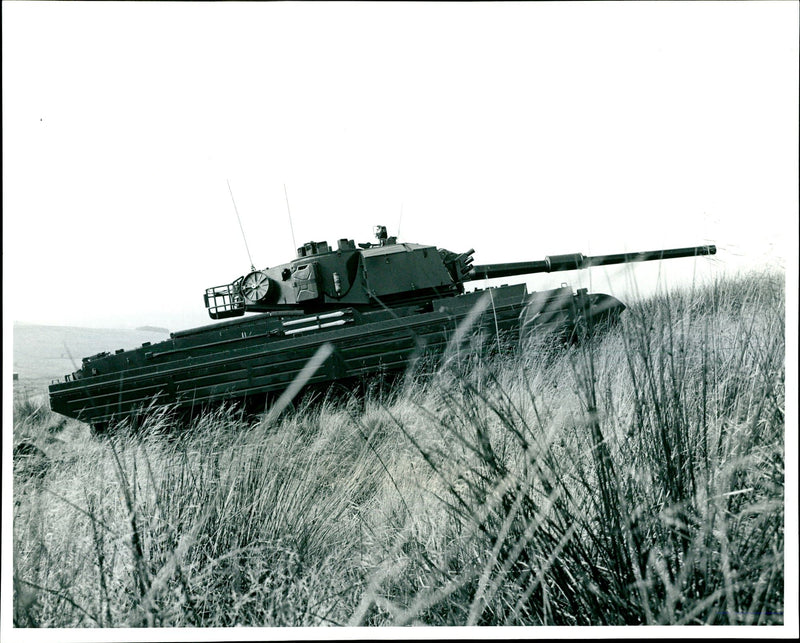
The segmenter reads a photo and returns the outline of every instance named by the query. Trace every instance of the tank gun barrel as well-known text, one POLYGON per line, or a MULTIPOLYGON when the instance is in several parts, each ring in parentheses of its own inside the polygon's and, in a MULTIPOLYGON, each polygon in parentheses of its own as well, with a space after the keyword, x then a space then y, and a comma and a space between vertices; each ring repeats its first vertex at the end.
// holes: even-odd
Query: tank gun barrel
POLYGON ((580 253, 547 256, 544 260, 510 263, 473 265, 471 271, 464 277, 465 281, 489 278, 505 277, 536 273, 546 273, 582 269, 597 266, 602 266, 618 264, 711 255, 716 253, 716 245, 706 245, 693 247, 593 256, 586 256, 580 253))

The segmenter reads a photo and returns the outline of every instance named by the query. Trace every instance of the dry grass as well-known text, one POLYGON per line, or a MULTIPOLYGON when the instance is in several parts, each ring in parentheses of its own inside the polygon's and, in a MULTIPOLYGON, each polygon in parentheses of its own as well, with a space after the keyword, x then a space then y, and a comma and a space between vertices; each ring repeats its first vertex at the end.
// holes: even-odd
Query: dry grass
POLYGON ((61 422, 48 411, 21 406, 15 416, 15 444, 30 444, 30 453, 15 457, 14 520, 15 624, 19 626, 447 625, 778 624, 783 622, 784 537, 784 277, 760 274, 722 280, 695 292, 676 292, 632 306, 619 326, 577 347, 561 347, 540 339, 488 356, 466 350, 425 377, 411 375, 390 394, 300 406, 278 420, 247 423, 230 408, 205 416, 184 432, 173 430, 169 416, 153 416, 138 433, 121 429, 111 438, 95 439, 83 425, 61 422))

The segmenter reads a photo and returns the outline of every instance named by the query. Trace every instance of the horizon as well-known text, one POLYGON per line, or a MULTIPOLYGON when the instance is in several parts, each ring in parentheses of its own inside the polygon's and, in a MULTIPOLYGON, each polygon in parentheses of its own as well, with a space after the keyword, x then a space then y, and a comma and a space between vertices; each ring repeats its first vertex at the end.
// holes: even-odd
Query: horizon
MULTIPOLYGON (((588 289, 593 293, 605 292, 622 299, 623 303, 628 304, 647 299, 663 292, 670 292, 709 285, 719 278, 744 278, 752 274, 776 274, 784 279, 784 289, 788 288, 786 267, 775 264, 766 264, 739 268, 734 270, 714 264, 701 267, 695 281, 683 275, 673 283, 659 281, 659 262, 652 262, 656 265, 649 266, 649 280, 646 286, 636 281, 637 271, 631 270, 632 264, 614 267, 621 273, 618 283, 612 283, 610 275, 604 274, 602 280, 598 277, 591 279, 587 274, 590 269, 575 271, 582 273, 580 279, 565 280, 562 273, 545 274, 549 282, 548 287, 556 288, 560 285, 557 281, 571 285, 573 289, 590 286, 590 282, 594 282, 595 286, 588 289), (633 284, 625 281, 633 279, 633 284)), ((150 331, 168 333, 189 328, 224 323, 224 320, 215 320, 207 317, 196 324, 181 326, 165 326, 156 322, 146 322, 124 325, 109 325, 114 322, 92 324, 90 320, 84 324, 74 324, 44 323, 22 319, 11 320, 14 326, 29 326, 99 330, 150 331)), ((529 276, 515 278, 496 278, 491 280, 466 282, 467 292, 480 288, 497 287, 502 283, 528 283, 532 280, 529 276)), ((709 257, 698 257, 697 261, 709 260, 709 257)), ((691 267, 691 271, 697 271, 697 265, 691 267)), ((259 313, 247 313, 248 317, 259 313)), ((678 276, 679 270, 672 273, 678 276)), ((533 292, 529 285, 528 292, 533 292)))

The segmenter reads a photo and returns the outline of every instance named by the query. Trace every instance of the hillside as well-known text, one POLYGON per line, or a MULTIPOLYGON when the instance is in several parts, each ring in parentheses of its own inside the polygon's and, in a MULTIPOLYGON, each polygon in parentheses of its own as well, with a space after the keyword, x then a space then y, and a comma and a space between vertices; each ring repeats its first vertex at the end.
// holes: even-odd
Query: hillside
POLYGON ((700 290, 675 292, 629 306, 619 326, 575 347, 536 337, 495 354, 464 350, 423 376, 410 374, 395 389, 315 403, 301 398, 280 417, 246 419, 224 407, 184 427, 167 416, 153 416, 140 431, 93 437, 86 426, 22 402, 15 409, 14 523, 15 624, 21 627, 423 625, 779 625, 784 622, 785 320, 783 275, 758 274, 718 281, 700 290))
POLYGON ((19 386, 32 388, 45 386, 52 379, 58 379, 80 367, 82 358, 104 351, 112 351, 119 348, 130 349, 140 346, 144 342, 155 342, 167 339, 169 335, 167 329, 103 329, 25 324, 15 323, 13 327, 13 367, 18 376, 19 386))

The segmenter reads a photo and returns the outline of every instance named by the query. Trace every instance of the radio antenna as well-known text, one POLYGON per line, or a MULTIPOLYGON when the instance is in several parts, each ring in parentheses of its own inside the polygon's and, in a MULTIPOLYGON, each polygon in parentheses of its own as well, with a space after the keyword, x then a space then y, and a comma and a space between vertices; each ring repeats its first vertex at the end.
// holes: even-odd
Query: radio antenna
POLYGON ((291 215, 289 204, 288 195, 287 189, 285 184, 283 184, 284 190, 287 207, 287 211, 289 220, 293 243, 295 249, 297 248, 297 244, 296 244, 291 215))
POLYGON ((246 237, 242 226, 241 221, 232 191, 229 180, 226 180, 233 204, 234 208, 243 238, 246 249, 251 266, 251 271, 255 272, 255 269, 246 239, 246 237))
POLYGON ((401 202, 400 214, 397 228, 397 232, 396 235, 399 240, 400 237, 400 230, 403 214, 403 203, 401 202))

